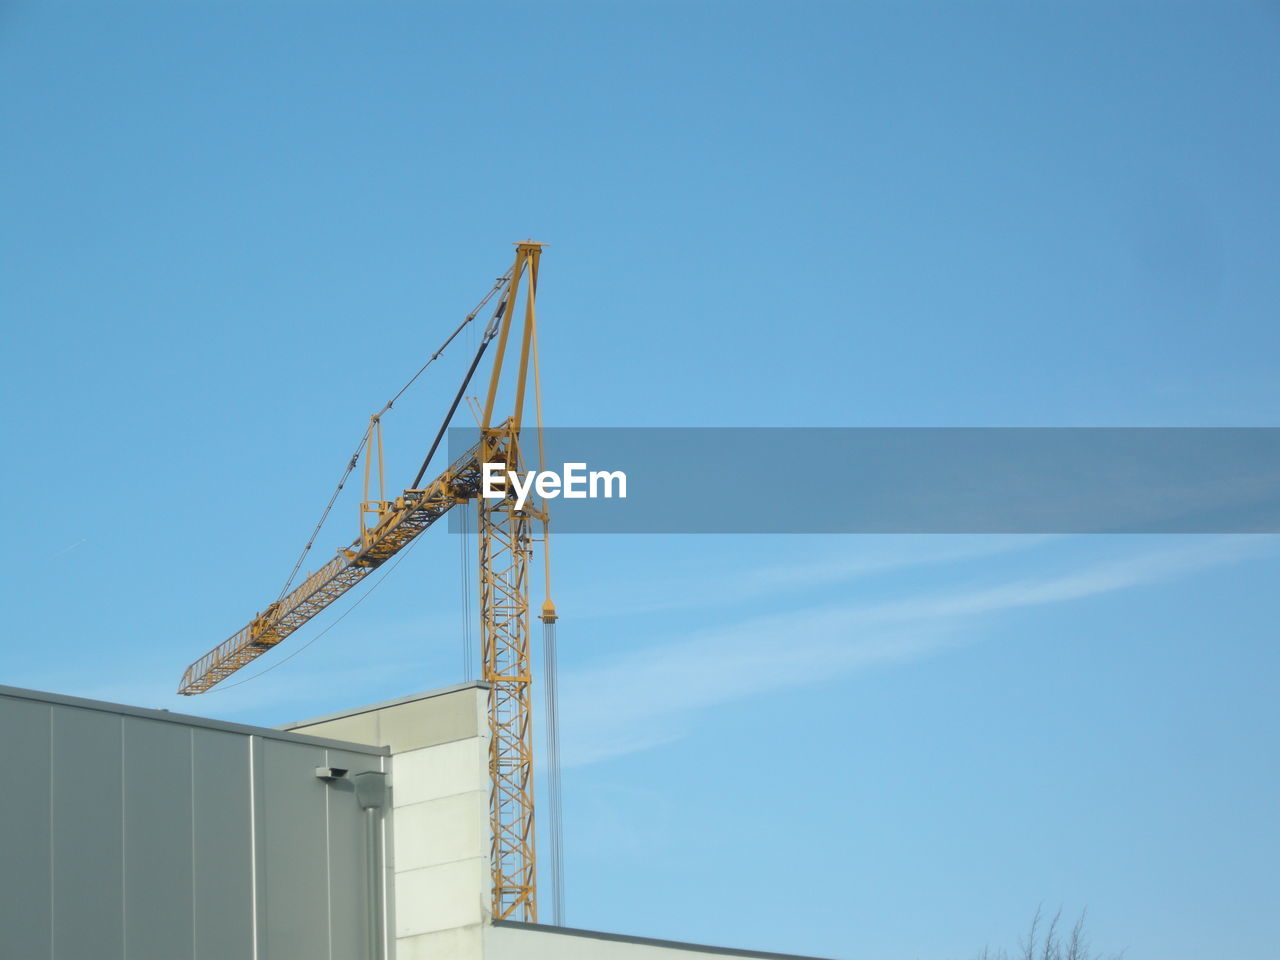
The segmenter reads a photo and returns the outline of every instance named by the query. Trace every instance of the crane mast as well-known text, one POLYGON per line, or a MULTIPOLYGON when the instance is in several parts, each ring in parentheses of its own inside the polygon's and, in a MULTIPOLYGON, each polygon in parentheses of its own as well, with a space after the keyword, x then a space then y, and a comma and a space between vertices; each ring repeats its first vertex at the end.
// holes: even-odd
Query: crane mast
MULTIPOLYGON (((537 386, 536 291, 541 244, 530 241, 517 244, 515 263, 498 288, 504 292, 471 371, 491 339, 497 343, 477 442, 426 486, 407 489, 393 501, 382 499, 380 415, 372 416, 366 443, 365 495, 361 503, 361 535, 287 594, 254 617, 249 624, 187 667, 177 691, 185 696, 203 693, 287 638, 410 543, 454 507, 475 501, 478 513, 480 609, 483 676, 488 688, 492 918, 537 921, 537 906, 531 706, 532 692, 529 574, 535 523, 540 524, 545 545, 548 517, 544 503, 517 508, 514 496, 487 498, 480 495, 483 464, 500 464, 503 470, 522 474, 521 430, 529 368, 533 366, 537 386), (526 299, 520 325, 513 414, 495 424, 494 411, 523 279, 526 299), (376 500, 369 497, 369 475, 376 448, 380 489, 376 500)), ((548 594, 539 619, 553 625, 557 616, 548 594)), ((541 439, 540 391, 535 389, 541 439)))
MULTIPOLYGON (((490 733, 492 911, 497 920, 517 915, 533 921, 537 917, 531 712, 531 660, 528 564, 531 550, 530 524, 535 515, 546 524, 545 502, 541 510, 517 509, 514 498, 478 499, 479 556, 483 677, 489 684, 488 705, 490 733)), ((481 458, 483 463, 502 463, 507 471, 522 474, 521 439, 522 415, 532 345, 536 336, 536 290, 541 244, 519 244, 513 278, 527 272, 528 280, 513 415, 497 427, 490 426, 515 307, 515 298, 507 298, 492 373, 481 423, 481 458)))

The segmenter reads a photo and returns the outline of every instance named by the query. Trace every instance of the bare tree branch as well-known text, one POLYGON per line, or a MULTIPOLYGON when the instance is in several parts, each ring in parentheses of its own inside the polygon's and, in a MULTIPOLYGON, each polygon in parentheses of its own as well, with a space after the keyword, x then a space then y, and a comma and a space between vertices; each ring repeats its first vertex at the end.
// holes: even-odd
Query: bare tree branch
MULTIPOLYGON (((1087 909, 1083 910, 1064 938, 1062 927, 1062 907, 1058 909, 1046 925, 1044 921, 1043 903, 1036 908, 1025 938, 1018 941, 1018 951, 1013 960, 1123 960, 1124 950, 1105 956, 1100 953, 1092 953, 1085 929, 1087 909)), ((994 952, 988 944, 972 960, 1011 960, 1007 951, 994 952)))

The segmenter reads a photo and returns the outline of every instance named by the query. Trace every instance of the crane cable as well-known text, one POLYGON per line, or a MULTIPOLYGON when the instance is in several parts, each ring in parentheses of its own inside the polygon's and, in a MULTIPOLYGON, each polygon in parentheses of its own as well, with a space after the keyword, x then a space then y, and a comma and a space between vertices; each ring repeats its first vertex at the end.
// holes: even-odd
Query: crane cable
MULTIPOLYGON (((543 664, 545 727, 547 753, 545 765, 547 786, 553 921, 557 927, 565 924, 562 791, 558 707, 558 667, 556 615, 551 593, 550 529, 549 512, 544 498, 541 513, 544 565, 545 603, 543 610, 543 664)), ((537 329, 534 319, 531 337, 539 470, 545 472, 545 447, 537 329)))
MULTIPOLYGON (((459 334, 469 326, 483 308, 501 289, 509 284, 513 272, 509 268, 506 273, 497 279, 489 291, 459 325, 417 371, 378 412, 374 417, 381 418, 440 356, 459 334)), ((316 540, 351 473, 355 468, 368 440, 368 433, 364 432, 331 496, 312 532, 296 561, 276 601, 281 602, 289 592, 297 575, 316 540)))
POLYGON ((462 606, 462 660, 464 681, 471 682, 474 678, 472 630, 472 564, 470 546, 471 539, 470 528, 470 504, 463 504, 460 514, 460 575, 462 606))
POLYGON ((416 539, 409 544, 356 601, 316 635, 292 651, 286 656, 256 673, 231 684, 221 684, 204 692, 209 693, 222 692, 255 680, 290 661, 324 636, 364 602, 377 587, 381 585, 420 540, 416 539))
MULTIPOLYGON (((235 683, 219 686, 218 690, 230 689, 260 677, 289 661, 313 644, 335 627, 361 604, 390 574, 417 543, 416 538, 354 603, 331 623, 308 641, 277 662, 253 675, 235 683)), ((419 480, 455 412, 459 402, 488 344, 496 332, 496 319, 505 307, 505 299, 499 302, 482 338, 478 349, 460 390, 442 424, 427 459, 415 482, 415 488, 419 480)), ((423 371, 435 360, 466 325, 470 323, 508 277, 510 272, 498 281, 490 292, 427 362, 383 408, 377 416, 384 414, 423 371)), ((281 596, 285 595, 306 554, 310 549, 350 473, 356 465, 366 441, 362 441, 347 468, 300 558, 281 596)), ((467 668, 470 673, 469 660, 467 668)))
POLYGON ((506 302, 505 298, 500 300, 486 329, 472 362, 452 403, 410 489, 417 489, 458 407, 488 345, 497 334, 499 317, 505 308, 506 302))

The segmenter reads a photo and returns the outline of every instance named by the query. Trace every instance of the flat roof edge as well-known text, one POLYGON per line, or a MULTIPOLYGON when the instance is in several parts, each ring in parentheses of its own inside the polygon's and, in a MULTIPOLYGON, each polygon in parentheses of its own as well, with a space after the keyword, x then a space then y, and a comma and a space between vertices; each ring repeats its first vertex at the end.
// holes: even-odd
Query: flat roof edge
POLYGON ((829 958, 732 948, 589 930, 508 920, 492 920, 493 927, 519 929, 614 942, 629 943, 673 949, 693 951, 722 956, 751 958, 755 960, 831 960, 829 958))
POLYGON ((452 685, 437 689, 408 695, 390 700, 340 711, 310 719, 279 725, 276 729, 283 731, 291 731, 299 728, 351 717, 404 704, 420 701, 471 689, 481 689, 488 690, 490 685, 486 682, 477 680, 452 685))
POLYGON ((330 738, 290 732, 271 727, 263 727, 172 712, 164 709, 148 708, 8 686, 0 684, 0 696, 133 717, 284 741, 302 743, 359 753, 382 756, 389 755, 389 748, 362 744, 330 738))

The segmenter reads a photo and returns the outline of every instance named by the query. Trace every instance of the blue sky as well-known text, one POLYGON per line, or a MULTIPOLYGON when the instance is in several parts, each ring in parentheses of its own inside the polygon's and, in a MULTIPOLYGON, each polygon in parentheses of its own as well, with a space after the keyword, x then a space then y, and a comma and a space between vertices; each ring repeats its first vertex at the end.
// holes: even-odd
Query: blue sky
MULTIPOLYGON (((367 420, 507 266, 511 240, 546 240, 540 308, 546 411, 554 424, 601 426, 1276 426, 1275 366, 1280 350, 1280 12, 1274 4, 668 4, 8 3, 0 4, 0 310, 8 337, 3 360, 6 643, 0 646, 0 682, 261 723, 285 722, 462 679, 461 542, 442 532, 425 538, 374 594, 295 659, 252 682, 190 702, 172 694, 182 668, 272 600, 367 420)), ((566 770, 567 921, 578 926, 848 958, 946 960, 1014 941, 1038 904, 1088 912, 1096 946, 1138 959, 1275 958, 1278 770, 1276 544, 1268 537, 610 537, 562 537, 556 548, 566 770)), ((411 477, 465 362, 449 354, 385 422, 392 484, 411 477)), ((804 464, 741 464, 762 489, 761 509, 809 511, 804 464)), ((322 556, 354 534, 355 504, 344 500, 317 546, 322 556)))

